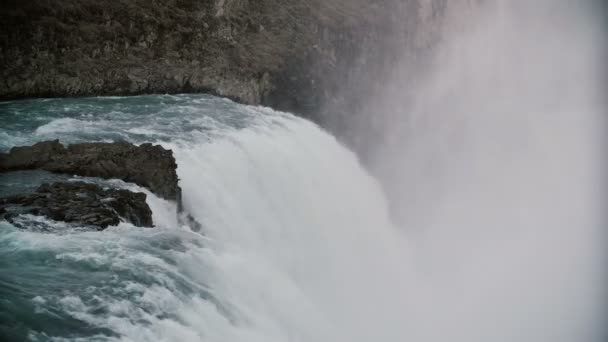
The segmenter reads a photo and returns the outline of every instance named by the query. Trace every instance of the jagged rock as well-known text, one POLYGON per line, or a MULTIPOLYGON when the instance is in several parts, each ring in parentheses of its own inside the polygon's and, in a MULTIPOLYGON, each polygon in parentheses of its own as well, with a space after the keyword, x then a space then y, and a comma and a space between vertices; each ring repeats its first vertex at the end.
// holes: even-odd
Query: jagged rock
POLYGON ((152 227, 152 213, 146 202, 146 194, 126 190, 104 189, 95 184, 80 182, 60 182, 51 184, 42 184, 34 193, 16 195, 0 198, 0 216, 11 222, 20 214, 29 214, 48 217, 54 220, 88 226, 94 226, 101 230, 120 223, 121 219, 141 227, 152 227))
POLYGON ((146 187, 156 194, 166 199, 180 201, 181 197, 181 190, 178 185, 178 178, 176 172, 176 163, 171 150, 167 150, 159 145, 145 144, 138 146, 126 142, 104 143, 91 143, 73 144, 65 147, 57 140, 37 143, 31 146, 13 147, 9 153, 0 155, 0 172, 21 170, 40 169, 52 172, 73 174, 83 176, 110 179, 116 178, 146 187))

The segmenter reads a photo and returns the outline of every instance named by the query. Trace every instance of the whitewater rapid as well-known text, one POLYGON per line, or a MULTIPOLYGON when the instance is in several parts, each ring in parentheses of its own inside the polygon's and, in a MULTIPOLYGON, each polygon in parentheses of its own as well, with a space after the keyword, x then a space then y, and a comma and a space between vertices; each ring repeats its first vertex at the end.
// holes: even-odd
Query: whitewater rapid
MULTIPOLYGON (((200 230, 180 222, 176 216, 176 204, 160 199, 145 189, 122 182, 63 176, 146 193, 156 227, 144 230, 125 223, 101 232, 82 231, 40 218, 29 218, 34 226, 23 231, 0 221, 0 331, 8 340, 59 341, 125 341, 300 342, 437 341, 512 342, 603 342, 597 324, 602 316, 600 270, 602 264, 600 236, 577 215, 565 223, 555 214, 534 188, 521 187, 515 195, 498 185, 451 182, 452 190, 434 203, 435 217, 422 210, 417 213, 434 225, 398 226, 392 221, 381 185, 362 167, 355 155, 317 125, 292 115, 203 95, 123 97, 18 101, 1 105, 7 123, 2 129, 6 145, 59 138, 62 142, 127 140, 136 143, 151 141, 172 149, 177 160, 184 210, 202 224, 200 230), (37 223, 53 227, 54 233, 36 231, 37 223), (507 208, 521 202, 519 216, 507 208), (519 195, 530 189, 528 202, 519 195)), ((34 183, 58 176, 25 174, 0 178, 1 192, 31 189, 34 183)))
MULTIPOLYGON (((207 262, 211 274, 218 275, 209 280, 213 289, 226 301, 225 306, 236 308, 237 324, 231 329, 216 332, 222 341, 315 341, 368 341, 372 339, 389 340, 400 319, 386 310, 397 305, 395 299, 384 295, 388 291, 394 291, 404 284, 399 282, 399 266, 403 252, 397 248, 402 238, 390 223, 386 204, 378 184, 362 169, 354 155, 338 144, 335 139, 312 124, 299 119, 290 118, 241 131, 224 139, 178 152, 179 174, 185 189, 200 189, 184 192, 185 208, 204 224, 204 233, 216 248, 212 249, 214 263, 207 262), (377 316, 382 316, 386 319, 378 325, 377 316)), ((209 326, 208 330, 216 330, 218 326, 209 326)))
MULTIPOLYGON (((30 279, 33 295, 24 299, 41 322, 53 322, 53 313, 87 326, 74 330, 65 322, 53 328, 40 323, 38 330, 30 325, 29 337, 35 340, 47 340, 196 341, 346 341, 394 340, 402 336, 403 323, 400 314, 407 305, 405 292, 395 295, 409 285, 406 239, 391 223, 381 185, 362 168, 356 156, 316 125, 301 118, 263 108, 246 107, 213 97, 185 95, 118 99, 87 99, 66 105, 57 100, 50 104, 37 100, 40 111, 19 119, 26 130, 6 130, 16 141, 60 138, 64 141, 109 140, 116 136, 136 142, 151 138, 175 152, 185 210, 203 225, 200 232, 178 223, 175 204, 159 199, 147 190, 118 181, 98 181, 102 184, 147 192, 156 229, 140 229, 126 224, 100 232, 60 230, 61 234, 46 234, 6 227, 0 238, 0 250, 8 263, 29 261, 33 269, 59 275, 64 287, 46 278, 30 279), (139 114, 141 103, 155 103, 155 113, 139 114), (85 107, 87 112, 105 112, 92 116, 82 112, 85 107), (57 108, 68 108, 57 118, 57 108), (34 124, 24 125, 30 118, 34 124)), ((29 273, 6 264, 9 278, 29 277, 29 273)))

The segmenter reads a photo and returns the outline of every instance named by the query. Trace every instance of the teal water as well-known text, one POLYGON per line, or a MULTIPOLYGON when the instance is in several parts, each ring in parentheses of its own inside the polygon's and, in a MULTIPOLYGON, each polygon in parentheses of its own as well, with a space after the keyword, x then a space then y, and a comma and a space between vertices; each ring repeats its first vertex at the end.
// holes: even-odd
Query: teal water
MULTIPOLYGON (((409 225, 398 230, 389 217, 387 202, 378 182, 362 167, 354 154, 315 124, 289 114, 203 95, 165 95, 118 98, 41 99, 0 103, 2 149, 52 139, 69 142, 126 140, 135 143, 153 142, 174 150, 185 208, 203 227, 194 231, 176 218, 176 204, 159 198, 139 187, 116 180, 103 180, 35 171, 0 174, 0 195, 33 191, 40 182, 78 180, 146 192, 156 228, 142 230, 127 223, 99 232, 34 216, 20 217, 20 229, 0 220, 0 341, 367 342, 371 341, 458 342, 604 342, 602 303, 603 237, 591 215, 597 203, 585 192, 592 178, 575 178, 554 170, 577 170, 586 163, 587 147, 573 132, 589 138, 587 125, 573 131, 582 116, 565 116, 567 125, 551 124, 560 134, 547 129, 547 121, 529 127, 543 138, 533 147, 512 155, 500 150, 468 164, 459 154, 447 153, 444 165, 481 166, 485 178, 454 173, 426 193, 415 193, 412 209, 432 195, 437 200, 416 215, 432 223, 412 234, 409 225), (494 158, 514 157, 510 168, 494 168, 494 158), (570 136, 570 147, 555 155, 554 143, 564 144, 564 136, 570 136), (526 183, 525 175, 544 182, 526 183)), ((464 151, 486 149, 498 140, 521 134, 520 126, 489 127, 486 114, 470 123, 480 137, 464 151)), ((436 131, 437 142, 427 146, 424 139, 414 146, 421 155, 432 157, 435 146, 452 153, 455 147, 436 131)), ((411 189, 433 183, 432 173, 400 179, 411 189)), ((396 161, 409 151, 404 148, 387 156, 396 161)), ((446 115, 440 122, 449 123, 457 118, 446 115)))
MULTIPOLYGON (((140 230, 126 225, 103 232, 78 232, 42 218, 31 218, 32 231, 16 229, 6 222, 0 222, 0 333, 3 341, 81 339, 88 340, 120 339, 120 332, 97 320, 124 319, 134 325, 150 325, 153 320, 167 319, 172 314, 153 298, 146 298, 149 288, 159 287, 159 292, 169 291, 181 298, 192 296, 211 299, 204 286, 189 279, 176 266, 186 249, 186 245, 200 243, 200 238, 176 227, 161 227, 155 230, 140 230), (36 220, 50 225, 55 234, 41 234, 34 228, 36 220)), ((2 120, 0 131, 0 149, 5 151, 13 146, 31 144, 39 141, 58 139, 63 143, 126 140, 134 143, 178 141, 182 143, 201 138, 210 139, 221 131, 245 128, 253 115, 230 101, 206 96, 152 96, 121 98, 44 99, 0 103, 0 116, 2 120)), ((28 171, 0 175, 0 196, 32 191, 41 183, 75 178, 68 175, 54 175, 46 172, 28 171)), ((156 215, 171 215, 157 209, 156 215)))
POLYGON ((152 141, 170 141, 179 133, 183 139, 191 138, 197 134, 211 134, 214 130, 224 128, 245 128, 251 120, 252 114, 228 100, 204 95, 165 95, 159 96, 72 98, 46 99, 0 102, 0 113, 2 117, 2 124, 0 128, 0 150, 6 150, 13 146, 29 144, 35 141, 54 139, 61 139, 65 143, 96 140, 103 141, 126 140, 135 142, 152 141))
POLYGON ((116 180, 103 180, 35 171, 0 174, 0 195, 33 191, 39 183, 57 180, 81 180, 146 192, 156 228, 140 229, 125 223, 97 232, 34 216, 22 216, 22 230, 0 220, 0 341, 265 341, 370 341, 370 337, 385 340, 400 328, 392 319, 372 319, 371 312, 381 310, 398 311, 402 299, 372 295, 353 301, 357 293, 382 293, 388 283, 394 293, 401 282, 401 271, 388 270, 400 257, 400 249, 389 247, 402 242, 390 223, 383 194, 375 180, 360 166, 355 155, 314 124, 291 115, 264 108, 239 105, 228 100, 204 95, 155 96, 26 100, 0 103, 0 151, 45 140, 58 139, 63 143, 125 140, 137 144, 151 141, 172 149, 176 157, 185 210, 203 225, 199 232, 177 222, 175 203, 160 199, 145 189, 116 180), (360 271, 379 281, 360 282, 360 271), (362 323, 371 319, 375 327, 362 323), (345 283, 356 284, 346 291, 345 283), (360 304, 371 310, 359 311, 360 304))

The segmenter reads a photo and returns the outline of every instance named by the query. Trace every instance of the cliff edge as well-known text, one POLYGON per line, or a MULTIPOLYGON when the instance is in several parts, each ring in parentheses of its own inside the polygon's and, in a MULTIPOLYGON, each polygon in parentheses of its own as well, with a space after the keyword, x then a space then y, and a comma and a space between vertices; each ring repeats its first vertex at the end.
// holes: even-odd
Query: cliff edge
POLYGON ((100 95, 130 95, 152 93, 204 92, 228 97, 247 104, 261 104, 306 115, 314 115, 327 100, 335 101, 340 85, 352 79, 358 70, 374 70, 367 65, 379 51, 379 44, 388 37, 399 33, 392 31, 394 21, 402 19, 394 15, 394 6, 405 6, 398 1, 338 0, 254 0, 77 0, 31 1, 5 0, 0 5, 0 98, 100 95))

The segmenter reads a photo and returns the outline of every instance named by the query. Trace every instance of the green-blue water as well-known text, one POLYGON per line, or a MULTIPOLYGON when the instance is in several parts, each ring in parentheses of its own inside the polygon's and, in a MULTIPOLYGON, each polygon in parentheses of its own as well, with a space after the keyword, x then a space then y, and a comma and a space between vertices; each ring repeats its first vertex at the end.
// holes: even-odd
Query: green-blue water
MULTIPOLYGON (((185 210, 203 225, 199 232, 177 222, 176 204, 158 198, 145 189, 116 180, 103 180, 33 171, 0 174, 0 195, 32 191, 42 182, 77 179, 146 192, 156 228, 140 229, 126 223, 97 232, 31 215, 20 217, 22 230, 0 220, 0 341, 216 341, 221 342, 350 341, 367 340, 365 324, 350 324, 361 320, 359 305, 377 309, 400 306, 400 300, 371 296, 352 301, 356 293, 382 293, 377 282, 358 282, 361 272, 392 285, 388 293, 396 292, 400 273, 376 266, 395 263, 396 244, 403 240, 390 223, 383 194, 375 180, 360 166, 355 155, 314 124, 291 115, 264 108, 239 105, 228 100, 202 95, 166 95, 119 98, 40 99, 0 103, 0 150, 58 138, 62 143, 125 140, 135 143, 152 142, 174 150, 185 210)), ((381 337, 395 329, 394 322, 378 320, 372 334, 381 337)))
MULTIPOLYGON (((203 249, 203 238, 186 227, 179 227, 174 216, 175 204, 164 201, 148 193, 158 228, 146 230, 134 228, 127 224, 101 232, 81 231, 74 227, 39 217, 23 217, 31 227, 22 231, 0 220, 0 341, 82 340, 87 341, 121 339, 160 340, 162 336, 151 332, 159 322, 177 320, 175 310, 180 302, 195 298, 213 303, 219 311, 223 308, 208 292, 204 279, 193 279, 181 265, 184 259, 188 259, 187 250, 203 249), (123 331, 128 325, 134 330, 127 333, 123 331), (38 225, 47 227, 42 233, 38 225)), ((63 143, 125 140, 135 143, 151 142, 168 144, 174 148, 198 142, 203 143, 249 126, 255 118, 272 115, 267 111, 238 105, 226 100, 203 95, 182 95, 178 96, 150 96, 119 98, 40 99, 0 103, 0 149, 5 151, 13 146, 26 145, 45 140, 58 139, 63 143)), ((32 191, 41 183, 82 178, 37 171, 0 174, 0 196, 32 191)), ((145 190, 119 181, 112 182, 89 179, 113 186, 145 190)))
MULTIPOLYGON (((184 228, 166 226, 151 230, 136 229, 127 225, 101 232, 80 232, 64 224, 29 216, 30 230, 20 230, 0 220, 0 335, 3 341, 65 339, 102 340, 122 337, 121 333, 111 327, 111 322, 97 322, 111 319, 126 320, 128 324, 146 326, 157 320, 168 319, 171 315, 154 296, 161 296, 163 291, 169 291, 179 299, 194 296, 211 299, 203 285, 196 283, 180 272, 177 262, 184 257, 187 245, 200 243, 200 238, 184 228), (36 227, 37 222, 51 228, 52 233, 41 233, 36 227)), ((5 151, 13 146, 31 144, 38 141, 57 139, 64 143, 87 141, 106 141, 127 140, 135 143, 180 141, 184 143, 199 138, 210 138, 219 131, 245 127, 252 115, 232 102, 207 96, 152 96, 120 98, 44 99, 0 103, 0 149, 5 151)), ((69 175, 59 175, 38 171, 25 171, 0 175, 0 196, 32 191, 41 183, 77 178, 69 175)), ((156 199, 160 203, 154 208, 156 216, 170 216, 172 204, 156 199)), ((128 186, 115 181, 115 186, 128 186)))

